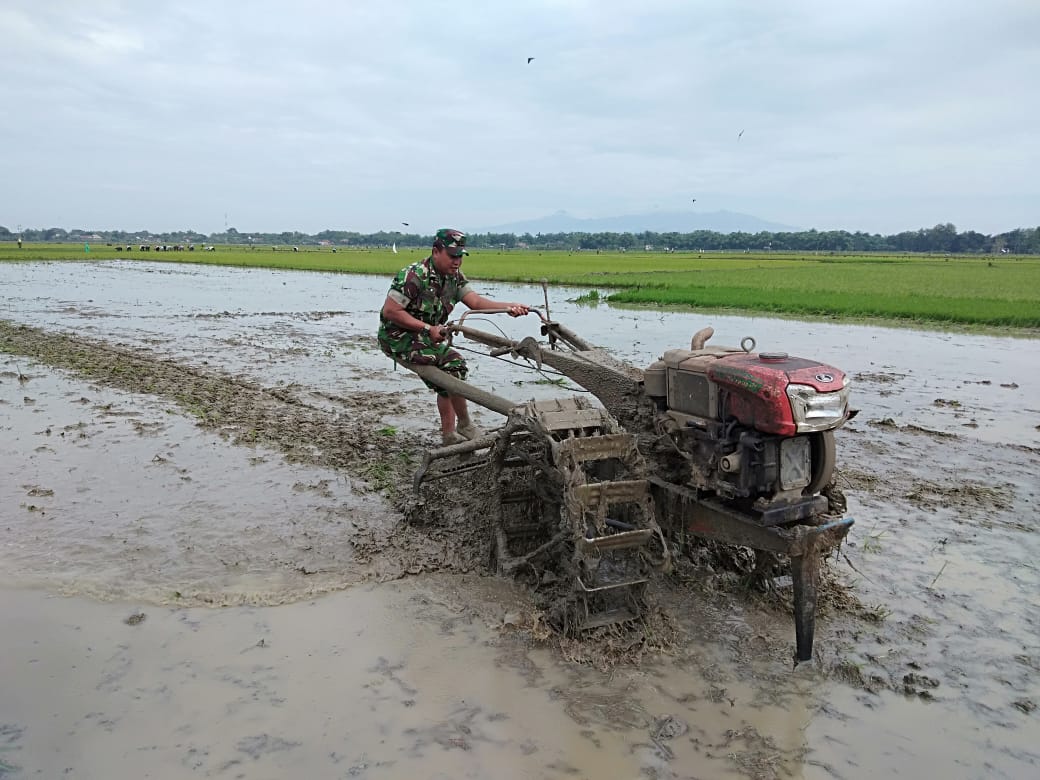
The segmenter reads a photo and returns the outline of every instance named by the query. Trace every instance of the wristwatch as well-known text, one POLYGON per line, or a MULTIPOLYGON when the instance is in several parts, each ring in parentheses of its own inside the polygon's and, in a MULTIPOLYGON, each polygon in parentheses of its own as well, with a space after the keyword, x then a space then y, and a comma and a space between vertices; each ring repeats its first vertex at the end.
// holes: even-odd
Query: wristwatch
POLYGON ((427 332, 425 333, 430 333, 431 329, 431 327, 428 323, 424 323, 422 329, 422 331, 427 332))

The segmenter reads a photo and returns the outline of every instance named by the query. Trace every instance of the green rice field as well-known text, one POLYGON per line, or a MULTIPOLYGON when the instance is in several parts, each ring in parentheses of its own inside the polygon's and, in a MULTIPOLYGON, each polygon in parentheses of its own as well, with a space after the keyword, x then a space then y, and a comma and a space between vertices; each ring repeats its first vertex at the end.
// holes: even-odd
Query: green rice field
MULTIPOLYGON (((847 319, 881 319, 925 326, 977 327, 1020 330, 1030 336, 1040 336, 1040 256, 865 256, 818 254, 635 253, 473 249, 462 269, 472 279, 520 282, 539 282, 588 288, 591 299, 608 299, 611 303, 727 310, 847 319)), ((0 261, 122 259, 371 274, 389 277, 402 267, 427 255, 429 250, 405 249, 394 255, 389 249, 340 249, 301 247, 297 253, 286 247, 216 247, 216 251, 170 252, 116 251, 114 246, 92 245, 88 254, 82 245, 28 245, 20 250, 12 244, 0 246, 0 261)))

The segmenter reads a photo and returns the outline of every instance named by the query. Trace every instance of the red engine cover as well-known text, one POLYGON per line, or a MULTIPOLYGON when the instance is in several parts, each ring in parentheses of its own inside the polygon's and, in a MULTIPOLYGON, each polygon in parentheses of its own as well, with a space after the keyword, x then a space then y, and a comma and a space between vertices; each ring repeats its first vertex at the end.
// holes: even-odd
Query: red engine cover
POLYGON ((724 356, 713 362, 707 370, 708 378, 729 391, 725 412, 746 425, 762 432, 790 436, 797 432, 786 388, 791 383, 813 386, 818 392, 840 391, 843 387, 845 374, 838 369, 812 360, 789 356, 784 353, 748 353, 724 356))

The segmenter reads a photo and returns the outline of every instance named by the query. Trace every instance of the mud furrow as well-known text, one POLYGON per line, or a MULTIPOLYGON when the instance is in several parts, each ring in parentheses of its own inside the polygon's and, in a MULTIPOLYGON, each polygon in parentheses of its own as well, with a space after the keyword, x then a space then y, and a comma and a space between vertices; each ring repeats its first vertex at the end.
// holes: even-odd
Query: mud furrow
POLYGON ((381 423, 379 414, 366 404, 346 398, 337 399, 343 408, 338 414, 310 406, 286 388, 268 388, 247 379, 181 363, 134 348, 109 344, 80 336, 53 332, 0 320, 0 351, 21 355, 131 393, 147 393, 169 399, 196 418, 201 427, 215 429, 234 440, 273 447, 295 461, 345 470, 362 479, 370 475, 373 460, 387 464, 378 486, 389 488, 409 483, 415 449, 378 433, 381 423))

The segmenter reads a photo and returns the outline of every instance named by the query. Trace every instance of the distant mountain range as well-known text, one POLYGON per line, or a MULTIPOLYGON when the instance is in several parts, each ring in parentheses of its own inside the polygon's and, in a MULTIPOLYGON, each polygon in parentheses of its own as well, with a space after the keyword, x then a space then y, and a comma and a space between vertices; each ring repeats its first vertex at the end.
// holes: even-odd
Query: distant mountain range
POLYGON ((669 232, 688 233, 704 230, 727 234, 737 232, 757 233, 762 232, 798 232, 800 228, 767 221, 750 215, 726 211, 706 212, 655 212, 647 214, 583 219, 572 216, 565 211, 558 211, 551 215, 535 219, 498 225, 470 231, 474 233, 488 233, 537 234, 582 232, 591 233, 607 232, 624 233, 640 233, 646 231, 660 233, 669 232))

